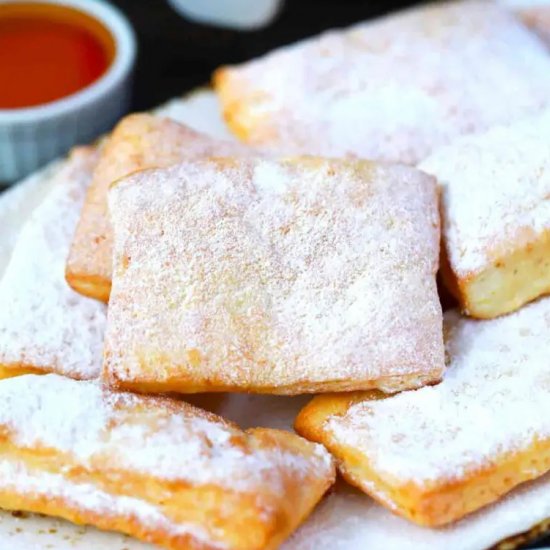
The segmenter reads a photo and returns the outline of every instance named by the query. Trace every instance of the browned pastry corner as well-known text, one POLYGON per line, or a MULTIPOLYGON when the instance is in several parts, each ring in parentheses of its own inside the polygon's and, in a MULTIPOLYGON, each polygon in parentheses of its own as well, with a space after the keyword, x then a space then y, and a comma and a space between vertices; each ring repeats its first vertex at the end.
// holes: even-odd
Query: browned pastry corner
POLYGON ((100 369, 106 313, 105 305, 77 294, 66 284, 64 276, 66 258, 84 196, 97 160, 95 148, 83 147, 72 152, 71 156, 53 174, 49 192, 24 225, 13 251, 11 260, 0 282, 0 378, 29 373, 53 372, 78 379, 97 378, 100 369))
POLYGON ((550 211, 547 206, 550 192, 550 109, 537 115, 507 126, 496 126, 485 133, 461 138, 451 145, 437 151, 420 164, 420 168, 436 177, 441 187, 442 247, 441 277, 450 291, 456 296, 463 311, 476 318, 491 318, 514 311, 533 299, 550 292, 550 211))
POLYGON ((511 315, 490 321, 477 321, 461 317, 453 310, 445 314, 446 349, 449 363, 444 379, 439 385, 389 396, 376 392, 325 395, 314 398, 298 415, 295 425, 297 432, 308 439, 324 444, 337 459, 340 471, 346 480, 364 491, 392 511, 420 525, 433 527, 445 525, 495 501, 521 483, 537 478, 550 470, 550 396, 547 382, 549 361, 550 299, 546 298, 526 307, 511 315))
POLYGON ((541 37, 549 47, 550 45, 550 4, 545 5, 533 5, 532 7, 518 8, 518 11, 523 21, 541 37))
POLYGON ((439 221, 435 180, 412 168, 356 161, 301 158, 279 161, 258 158, 193 161, 168 169, 143 172, 121 181, 109 191, 114 236, 114 272, 105 349, 103 376, 109 386, 145 392, 244 391, 289 394, 376 388, 391 392, 440 380, 444 367, 441 311, 435 283, 439 249, 439 221))
POLYGON ((54 375, 37 376, 27 375, 0 382, 0 420, 2 459, 0 466, 0 507, 57 516, 76 523, 93 525, 101 529, 118 531, 172 550, 228 548, 235 550, 275 549, 307 516, 334 481, 334 467, 329 454, 320 446, 312 444, 289 432, 259 428, 244 431, 214 415, 180 401, 108 392, 94 382, 79 382, 54 375))
POLYGON ((251 154, 244 147, 212 138, 171 120, 147 114, 132 114, 121 120, 103 147, 100 158, 87 194, 67 261, 66 272, 67 281, 77 292, 102 301, 107 302, 110 294, 112 270, 112 231, 109 220, 107 194, 110 184, 122 177, 137 171, 154 167, 163 167, 188 159, 220 155, 236 155, 251 154))
POLYGON ((354 156, 371 159, 417 164, 434 150, 465 134, 483 131, 496 124, 510 122, 536 112, 550 103, 550 55, 544 44, 506 9, 490 2, 470 0, 458 2, 435 2, 340 30, 333 30, 295 44, 283 47, 262 57, 234 67, 223 67, 214 73, 213 82, 222 104, 226 121, 234 133, 245 142, 284 154, 312 154, 324 156, 354 156))

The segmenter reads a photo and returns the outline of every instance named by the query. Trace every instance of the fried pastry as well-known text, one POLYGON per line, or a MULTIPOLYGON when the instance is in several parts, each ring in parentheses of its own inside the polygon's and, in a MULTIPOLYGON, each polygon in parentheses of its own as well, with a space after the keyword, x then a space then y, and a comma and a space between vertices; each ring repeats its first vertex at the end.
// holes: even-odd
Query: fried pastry
POLYGON ((80 524, 90 524, 102 529, 119 531, 173 550, 226 548, 238 550, 275 549, 307 516, 334 481, 334 467, 331 457, 321 446, 312 444, 289 432, 261 428, 242 431, 234 424, 180 401, 104 391, 96 381, 77 381, 51 374, 43 376, 27 375, 0 382, 0 421, 2 456, 0 467, 0 507, 58 516, 80 524))
POLYGON ((315 398, 300 412, 295 424, 298 433, 311 440, 323 443, 339 461, 340 470, 345 478, 394 512, 420 525, 439 526, 456 520, 496 500, 519 484, 542 475, 550 469, 550 388, 549 367, 550 299, 543 299, 505 317, 487 321, 480 321, 463 318, 454 310, 445 314, 446 348, 449 360, 445 377, 439 385, 386 397, 376 392, 358 392, 345 395, 326 395, 315 398))
POLYGON ((111 189, 109 196, 114 235, 114 269, 103 370, 104 379, 112 387, 148 392, 243 391, 284 394, 376 388, 391 392, 440 380, 444 367, 441 311, 435 284, 439 245, 439 219, 435 180, 413 168, 354 161, 298 158, 280 161, 261 159, 217 159, 183 163, 170 169, 146 171, 122 180, 111 189))
POLYGON ((464 137, 449 146, 438 151, 421 163, 420 168, 436 177, 442 188, 441 202, 443 242, 442 276, 449 289, 457 298, 464 312, 476 318, 490 318, 513 311, 539 296, 550 292, 550 169, 550 109, 534 117, 503 127, 496 127, 481 135, 464 137))
POLYGON ((547 0, 500 0, 503 4, 508 5, 517 13, 527 26, 534 30, 549 46, 550 44, 550 2, 547 0))
POLYGON ((79 293, 106 302, 109 298, 112 270, 112 232, 108 216, 107 195, 109 185, 116 180, 133 172, 152 167, 163 167, 183 160, 215 155, 242 155, 246 150, 243 146, 215 139, 195 131, 188 127, 171 120, 148 114, 134 114, 126 117, 116 127, 104 147, 84 204, 67 262, 66 277, 69 284, 79 293))
POLYGON ((226 120, 236 136, 251 144, 290 154, 316 154, 324 156, 352 156, 417 164, 435 148, 447 144, 458 136, 512 121, 534 112, 550 102, 550 56, 544 45, 507 10, 489 2, 467 1, 436 3, 360 24, 343 31, 332 31, 276 51, 240 66, 222 68, 214 74, 214 83, 223 105, 226 120))
POLYGON ((31 372, 54 372, 81 379, 97 378, 101 362, 104 326, 106 319, 106 307, 102 304, 79 295, 67 286, 64 276, 65 262, 78 217, 79 210, 96 161, 96 151, 92 148, 81 148, 73 152, 70 159, 54 174, 51 189, 44 200, 34 211, 21 231, 0 285, 0 378, 31 372))
POLYGON ((0 209, 0 280, 8 263, 20 232, 30 215, 41 202, 55 180, 54 175, 60 167, 61 162, 55 162, 48 165, 43 169, 33 174, 1 194, 0 209))

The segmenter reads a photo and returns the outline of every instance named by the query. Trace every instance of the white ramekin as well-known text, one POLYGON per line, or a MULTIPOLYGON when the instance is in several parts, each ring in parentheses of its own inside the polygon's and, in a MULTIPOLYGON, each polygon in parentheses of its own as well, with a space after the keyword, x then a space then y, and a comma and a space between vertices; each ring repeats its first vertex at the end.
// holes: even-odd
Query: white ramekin
MULTIPOLYGON (((136 54, 136 39, 131 26, 119 10, 103 0, 35 0, 41 3, 62 5, 80 10, 101 22, 112 35, 115 42, 115 52, 113 60, 107 71, 94 83, 67 97, 39 106, 17 109, 0 109, 0 184, 11 183, 35 170, 48 161, 66 152, 76 143, 86 143, 108 130, 129 109, 132 71, 136 54)), ((0 0, 0 10, 2 4, 22 2, 26 0, 0 0)))
POLYGON ((169 4, 179 13, 190 20, 205 24, 242 30, 256 30, 266 26, 272 22, 280 10, 283 0, 168 0, 169 4))

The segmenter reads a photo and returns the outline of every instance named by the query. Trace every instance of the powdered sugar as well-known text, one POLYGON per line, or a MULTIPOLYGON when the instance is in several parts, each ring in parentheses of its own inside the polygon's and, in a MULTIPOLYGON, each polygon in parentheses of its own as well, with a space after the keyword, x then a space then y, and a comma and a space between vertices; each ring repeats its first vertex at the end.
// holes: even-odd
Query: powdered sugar
POLYGON ((550 230, 550 109, 539 115, 508 126, 495 127, 484 134, 465 137, 433 154, 420 165, 421 169, 436 176, 443 190, 442 197, 443 232, 450 264, 458 276, 464 277, 483 269, 501 255, 513 252, 514 248, 538 240, 543 232, 550 230))
POLYGON ((520 118, 548 104, 550 95, 550 57, 542 44, 505 10, 489 2, 469 1, 436 4, 414 9, 371 22, 362 23, 343 31, 334 31, 278 50, 260 59, 217 73, 216 82, 228 121, 236 133, 251 143, 290 153, 309 153, 332 156, 351 154, 367 158, 415 163, 426 157, 434 148, 448 143, 459 136, 520 118))
POLYGON ((237 156, 249 153, 248 149, 241 145, 212 138, 168 119, 146 114, 134 114, 126 117, 119 123, 103 147, 81 214, 67 261, 67 280, 78 291, 84 285, 88 291, 83 293, 96 298, 106 299, 104 288, 97 291, 87 289, 97 279, 101 280, 102 285, 109 285, 112 273, 112 233, 107 204, 107 195, 110 184, 122 177, 140 170, 155 167, 169 166, 187 159, 199 158, 217 155, 237 156))
POLYGON ((282 497, 288 479, 303 480, 315 476, 326 477, 333 467, 328 454, 320 445, 311 445, 306 454, 281 446, 267 447, 254 443, 254 436, 247 436, 238 428, 185 403, 166 399, 153 399, 131 394, 116 394, 105 391, 94 381, 78 382, 52 374, 43 376, 27 375, 0 382, 0 423, 18 446, 32 449, 38 446, 53 449, 75 459, 83 468, 136 472, 167 481, 184 481, 194 484, 216 484, 233 490, 255 493, 267 490, 282 497))
MULTIPOLYGON (((285 550, 341 550, 373 548, 398 548, 404 550, 431 550, 435 548, 460 548, 464 550, 477 550, 482 547, 490 547, 505 537, 528 530, 538 522, 550 517, 550 477, 547 475, 535 482, 524 484, 494 504, 449 527, 430 530, 416 526, 392 514, 363 494, 342 485, 322 503, 291 540, 284 545, 285 550)), ((0 511, 0 546, 7 548, 45 548, 50 542, 54 548, 89 550, 104 548, 142 549, 146 546, 128 538, 123 539, 115 534, 99 532, 94 529, 79 527, 52 518, 33 516, 17 519, 7 512, 0 511)), ((223 416, 231 418, 242 424, 290 428, 292 420, 304 404, 304 397, 280 397, 260 395, 218 394, 209 396, 196 396, 200 406, 210 406, 223 416)), ((196 94, 200 104, 208 107, 208 115, 216 112, 216 99, 212 93, 207 91, 196 94)), ((172 108, 176 110, 175 117, 196 115, 194 110, 180 109, 181 100, 175 100, 172 108)), ((3 243, 6 230, 12 227, 4 224, 1 218, 0 247, 3 243)), ((5 194, 0 197, 0 207, 7 198, 5 194)), ((197 118, 199 125, 204 118, 202 113, 197 118)), ((18 477, 18 486, 22 485, 22 478, 18 477)), ((198 129, 208 131, 207 125, 198 129)), ((185 122, 192 124, 192 120, 186 118, 185 122)))
POLYGON ((95 161, 95 151, 83 149, 75 153, 55 176, 56 181, 44 202, 36 209, 22 231, 0 286, 0 364, 7 367, 30 367, 40 370, 52 371, 78 378, 91 378, 97 376, 101 358, 106 311, 105 306, 73 292, 66 284, 64 274, 66 258, 84 195, 95 161))
POLYGON ((536 440, 544 440, 550 437, 550 391, 548 334, 550 330, 550 299, 544 299, 506 317, 484 322, 460 318, 456 312, 446 313, 447 349, 449 365, 442 384, 376 401, 364 401, 351 406, 344 416, 329 418, 326 427, 340 443, 350 445, 367 456, 374 470, 402 483, 410 481, 422 484, 432 481, 445 484, 466 477, 506 453, 523 452, 536 440))
POLYGON ((434 276, 438 252, 438 217, 434 182, 414 169, 353 162, 306 159, 284 162, 225 159, 184 163, 178 167, 135 175, 118 184, 110 193, 115 236, 115 273, 110 305, 105 367, 107 378, 129 383, 155 380, 157 390, 172 380, 190 379, 190 392, 196 387, 294 393, 330 388, 349 389, 377 386, 393 390, 440 378, 443 365, 440 307, 436 296, 434 276))
POLYGON ((2 277, 4 270, 8 263, 22 227, 35 208, 40 204, 54 180, 54 175, 59 168, 61 163, 57 161, 48 165, 43 169, 27 178, 1 195, 0 206, 0 225, 1 229, 0 248, 0 278, 2 277))
POLYGON ((0 485, 3 490, 13 491, 20 495, 35 498, 45 497, 49 499, 59 498, 64 500, 67 505, 83 512, 99 514, 110 517, 114 516, 123 517, 128 521, 135 521, 151 530, 162 529, 174 536, 187 534, 212 548, 225 548, 226 546, 210 538, 206 532, 198 525, 187 525, 173 522, 161 513, 158 507, 139 499, 121 495, 114 495, 101 490, 98 486, 87 483, 71 482, 61 475, 28 469, 23 462, 15 462, 4 457, 0 462, 0 485))

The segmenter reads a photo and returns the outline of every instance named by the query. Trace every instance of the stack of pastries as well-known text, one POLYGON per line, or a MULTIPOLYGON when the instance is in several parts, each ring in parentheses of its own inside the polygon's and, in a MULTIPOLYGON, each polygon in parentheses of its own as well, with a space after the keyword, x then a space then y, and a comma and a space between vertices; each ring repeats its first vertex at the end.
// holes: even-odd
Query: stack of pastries
POLYGON ((405 519, 431 529, 455 522, 550 470, 550 297, 550 176, 550 50, 513 14, 490 2, 468 0, 425 6, 305 40, 245 64, 219 69, 212 79, 228 124, 240 141, 215 139, 170 119, 151 114, 130 114, 99 144, 77 148, 55 172, 50 190, 24 226, 0 283, 0 508, 37 512, 124 533, 169 549, 277 549, 313 510, 341 473, 342 478, 405 519), (315 394, 295 419, 295 433, 260 426, 246 429, 194 405, 196 394, 221 392, 285 395, 315 394), (440 295, 451 294, 457 306, 443 313, 440 295))

